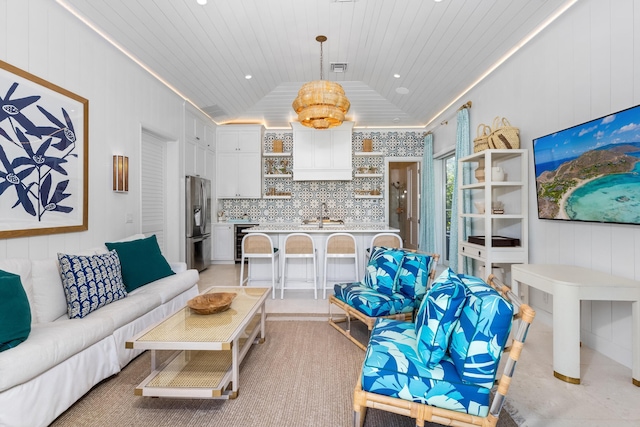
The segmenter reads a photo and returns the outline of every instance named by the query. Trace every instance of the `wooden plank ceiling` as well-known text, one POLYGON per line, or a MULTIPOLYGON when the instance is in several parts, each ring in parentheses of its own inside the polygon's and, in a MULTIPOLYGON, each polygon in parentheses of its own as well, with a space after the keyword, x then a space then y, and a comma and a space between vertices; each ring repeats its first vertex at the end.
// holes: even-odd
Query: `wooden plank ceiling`
POLYGON ((62 5, 73 10, 94 25, 178 90, 181 94, 206 112, 218 123, 263 123, 269 128, 287 127, 296 117, 290 106, 303 82, 320 79, 320 45, 314 38, 321 33, 329 38, 324 44, 324 79, 341 82, 352 105, 347 119, 356 121, 356 127, 422 127, 513 47, 569 0, 445 0, 438 2, 427 0, 210 0, 203 7, 193 0, 56 0, 62 5), (345 73, 330 72, 332 62, 346 62, 348 67, 345 73))

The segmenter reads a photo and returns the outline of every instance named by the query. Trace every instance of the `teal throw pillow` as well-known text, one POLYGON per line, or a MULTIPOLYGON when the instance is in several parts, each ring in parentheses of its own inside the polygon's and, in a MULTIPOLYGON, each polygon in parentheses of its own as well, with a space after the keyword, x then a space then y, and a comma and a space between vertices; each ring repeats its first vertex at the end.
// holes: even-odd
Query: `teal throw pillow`
POLYGON ((467 298, 465 286, 460 279, 451 269, 447 269, 434 281, 433 285, 421 303, 415 322, 415 327, 417 339, 418 355, 429 369, 433 369, 442 359, 446 353, 453 331, 457 324, 467 298))
POLYGON ((26 293, 21 283, 20 276, 15 274, 0 270, 0 352, 7 350, 16 346, 26 340, 30 333, 31 329, 31 313, 29 304, 26 293))
POLYGON ((395 249, 383 247, 374 247, 371 257, 365 271, 363 283, 367 286, 383 294, 391 295, 397 291, 396 286, 396 277, 405 252, 400 249, 395 249))
POLYGON ((118 254, 122 268, 122 274, 126 290, 130 292, 140 287, 159 279, 175 274, 161 252, 155 234, 147 238, 124 242, 104 243, 109 250, 115 250, 118 254))
POLYGON ((67 311, 70 319, 81 318, 98 309, 110 303, 126 297, 127 293, 123 284, 120 263, 116 251, 111 251, 105 254, 87 256, 58 254, 62 282, 67 302, 67 311))

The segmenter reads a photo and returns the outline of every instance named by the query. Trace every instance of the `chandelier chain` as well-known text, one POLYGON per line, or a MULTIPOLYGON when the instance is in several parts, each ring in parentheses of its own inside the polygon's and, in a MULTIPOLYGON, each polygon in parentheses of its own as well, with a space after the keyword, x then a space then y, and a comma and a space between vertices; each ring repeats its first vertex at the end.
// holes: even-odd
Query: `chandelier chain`
POLYGON ((323 80, 323 44, 324 43, 320 42, 320 80, 323 80))

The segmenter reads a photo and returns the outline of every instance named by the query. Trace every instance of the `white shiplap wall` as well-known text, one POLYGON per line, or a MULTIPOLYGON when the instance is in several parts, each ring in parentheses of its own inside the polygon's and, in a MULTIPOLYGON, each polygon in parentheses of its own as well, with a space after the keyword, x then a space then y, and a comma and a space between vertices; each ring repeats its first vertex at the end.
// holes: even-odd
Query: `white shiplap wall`
MULTIPOLYGON (((85 232, 0 240, 0 258, 25 257, 37 259, 55 256, 56 252, 69 252, 94 246, 138 232, 140 228, 140 187, 139 176, 141 127, 181 142, 183 103, 181 99, 52 0, 0 0, 0 59, 67 89, 89 100, 89 230, 85 232), (113 154, 126 154, 130 160, 130 190, 128 194, 118 194, 111 191, 111 160, 113 154), (124 216, 129 213, 135 221, 126 225, 124 216)), ((168 242, 166 255, 171 261, 180 259, 178 233, 174 233, 173 242, 168 242)), ((176 178, 167 179, 179 187, 183 169, 179 156, 173 172, 176 178)), ((174 203, 176 211, 171 217, 179 218, 179 203, 174 203)))
MULTIPOLYGON (((514 126, 519 127, 522 147, 531 150, 533 139, 640 103, 640 2, 632 0, 583 0, 576 4, 462 99, 460 104, 471 99, 474 105, 470 111, 472 138, 479 123, 490 124, 495 116, 506 116, 514 126)), ((640 226, 592 224, 537 220, 535 186, 531 184, 529 193, 530 237, 530 263, 568 264, 582 266, 640 281, 640 226)), ((582 339, 583 343, 630 367, 631 363, 631 304, 622 302, 584 302, 582 308, 582 339)), ((456 128, 454 118, 448 126, 442 126, 434 131, 435 153, 441 150, 453 140, 450 127, 456 128)), ((534 290, 531 301, 540 309, 551 311, 551 299, 534 290)), ((533 161, 530 155, 530 183, 534 182, 533 161)))

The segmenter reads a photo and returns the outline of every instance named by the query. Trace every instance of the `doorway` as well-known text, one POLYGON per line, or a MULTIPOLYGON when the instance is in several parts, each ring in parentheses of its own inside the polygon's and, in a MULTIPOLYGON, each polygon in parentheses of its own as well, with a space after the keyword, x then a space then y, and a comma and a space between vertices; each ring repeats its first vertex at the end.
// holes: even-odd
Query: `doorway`
POLYGON ((387 203, 389 226, 400 230, 399 233, 403 241, 403 247, 410 249, 418 249, 419 235, 420 165, 419 161, 410 160, 402 161, 389 161, 387 169, 388 185, 387 192, 388 196, 387 203))

